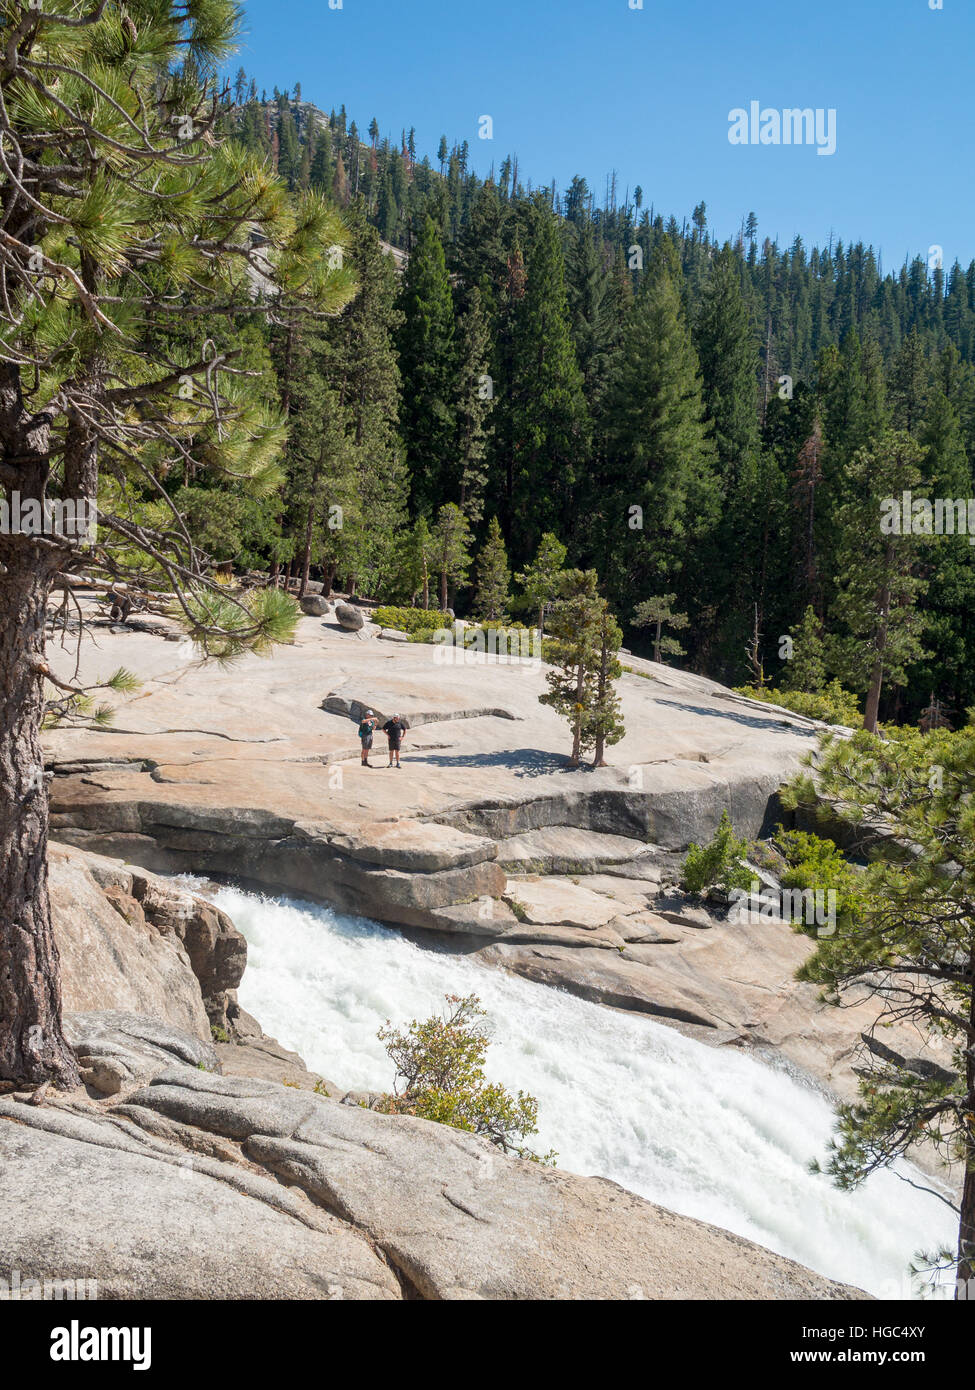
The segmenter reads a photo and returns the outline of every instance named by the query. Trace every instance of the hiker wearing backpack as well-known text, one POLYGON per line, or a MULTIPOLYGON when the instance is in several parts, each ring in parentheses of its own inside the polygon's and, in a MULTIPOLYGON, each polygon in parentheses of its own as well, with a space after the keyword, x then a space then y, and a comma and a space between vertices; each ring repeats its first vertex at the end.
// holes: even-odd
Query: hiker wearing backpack
POLYGON ((373 734, 379 722, 372 711, 367 710, 359 725, 358 734, 361 746, 361 766, 370 767, 369 756, 373 743, 373 734))

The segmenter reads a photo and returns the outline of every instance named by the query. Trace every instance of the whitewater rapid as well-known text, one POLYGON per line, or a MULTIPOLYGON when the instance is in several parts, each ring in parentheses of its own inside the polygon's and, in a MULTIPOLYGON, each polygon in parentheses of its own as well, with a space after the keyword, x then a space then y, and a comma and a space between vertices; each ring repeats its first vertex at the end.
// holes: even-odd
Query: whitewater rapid
MULTIPOLYGON (((447 950, 420 948, 391 929, 306 903, 270 899, 226 887, 213 898, 247 938, 250 958, 239 992, 240 1004, 285 1046, 299 1052, 309 1067, 349 1089, 392 1090, 393 1067, 375 1033, 387 1019, 398 1025, 439 1012, 446 994, 478 994, 491 1020, 488 1076, 534 1095, 539 1103, 538 1151, 557 1150, 559 1167, 578 1173, 604 1176, 665 1207, 731 1230, 824 1274, 886 1298, 913 1297, 908 1267, 916 1253, 955 1243, 956 1222, 945 1204, 888 1172, 877 1173, 855 1193, 844 1193, 807 1169, 811 1159, 822 1158, 833 1127, 833 1110, 814 1088, 730 1048, 711 1048, 643 1017, 621 1013, 484 966, 447 950)), ((900 1171, 928 1184, 919 1172, 904 1165, 900 1171)))

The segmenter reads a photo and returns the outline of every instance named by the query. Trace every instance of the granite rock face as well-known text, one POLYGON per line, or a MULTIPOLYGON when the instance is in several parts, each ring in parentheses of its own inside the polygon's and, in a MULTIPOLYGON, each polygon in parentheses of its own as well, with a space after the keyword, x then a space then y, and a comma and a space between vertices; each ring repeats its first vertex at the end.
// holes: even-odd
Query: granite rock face
POLYGON ((75 1045, 87 1060, 123 1060, 130 1073, 151 1073, 149 1084, 124 1088, 112 1101, 78 1093, 34 1106, 27 1095, 0 1096, 0 1278, 18 1269, 21 1280, 57 1275, 96 1281, 99 1298, 513 1299, 853 1299, 866 1296, 716 1227, 670 1213, 601 1178, 585 1178, 505 1155, 485 1139, 412 1117, 389 1116, 270 1081, 215 1075, 197 1040, 145 1018, 104 1014, 74 1022, 75 1045))

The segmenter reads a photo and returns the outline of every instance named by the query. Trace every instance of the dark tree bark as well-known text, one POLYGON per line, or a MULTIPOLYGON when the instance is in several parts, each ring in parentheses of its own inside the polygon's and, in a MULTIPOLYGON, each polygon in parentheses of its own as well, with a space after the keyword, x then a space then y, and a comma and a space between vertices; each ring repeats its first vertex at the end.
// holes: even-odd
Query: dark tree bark
POLYGON ((975 1029, 975 947, 969 952, 968 973, 972 988, 969 1004, 969 1023, 966 1071, 965 1075, 968 1105, 967 1121, 969 1128, 966 1156, 967 1160, 960 1210, 956 1293, 959 1298, 975 1299, 975 1117, 975 1029))
POLYGON ((309 502, 301 566, 299 587, 297 597, 301 598, 305 596, 310 575, 315 506, 314 501, 309 502))
POLYGON ((888 616, 890 608, 890 591, 885 587, 880 598, 881 623, 875 639, 875 656, 871 672, 870 682, 865 703, 864 730, 876 734, 878 722, 880 699, 882 690, 884 673, 884 660, 887 643, 888 616))
MULTIPOLYGON (((609 683, 609 649, 604 625, 601 649, 597 693, 598 708, 602 711, 609 683)), ((604 726, 601 722, 597 727, 592 767, 606 767, 605 752, 605 740, 606 734, 604 726)))
MULTIPOLYGON (((0 536, 0 744, 0 1079, 32 1084, 50 1080, 66 1088, 81 1083, 76 1061, 63 1035, 59 959, 52 926, 47 877, 48 808, 40 736, 44 699, 46 608, 51 581, 70 554, 70 548, 51 538, 12 534, 0 536)), ((50 420, 44 415, 32 417, 25 411, 17 369, 5 367, 0 378, 0 437, 3 441, 0 477, 6 490, 43 501, 48 483, 50 420)), ((79 482, 87 460, 86 450, 71 451, 70 440, 66 466, 73 483, 79 482)))

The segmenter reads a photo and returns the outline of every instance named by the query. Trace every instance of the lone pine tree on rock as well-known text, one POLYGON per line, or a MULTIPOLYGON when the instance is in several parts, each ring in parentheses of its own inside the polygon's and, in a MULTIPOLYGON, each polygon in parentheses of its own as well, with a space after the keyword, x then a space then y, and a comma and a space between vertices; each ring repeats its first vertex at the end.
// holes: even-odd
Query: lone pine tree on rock
POLYGON ((244 601, 226 593, 211 578, 161 480, 175 466, 208 473, 216 485, 268 487, 284 437, 283 421, 252 391, 252 383, 212 334, 214 310, 233 319, 290 303, 322 316, 339 310, 355 293, 354 275, 335 266, 330 248, 347 244, 343 223, 316 194, 292 202, 261 159, 217 138, 217 70, 232 50, 240 15, 232 0, 203 0, 191 6, 158 0, 96 1, 60 13, 4 0, 4 49, 0 59, 0 131, 7 170, 0 249, 0 481, 6 494, 98 508, 98 534, 0 534, 0 1080, 75 1085, 78 1069, 62 1031, 59 968, 47 888, 48 811, 39 734, 44 701, 46 614, 49 590, 60 572, 86 565, 110 579, 137 573, 175 591, 190 634, 218 656, 266 646, 294 628, 294 602, 273 588, 244 601), (173 324, 195 320, 207 325, 193 351, 165 350, 173 324))
POLYGON ((623 671, 615 656, 623 636, 599 592, 596 571, 566 571, 562 577, 562 597, 553 606, 550 625, 553 640, 545 657, 555 668, 545 674, 549 690, 538 699, 566 718, 572 731, 571 766, 578 766, 583 752, 595 748, 594 766, 603 766, 605 745, 618 742, 625 733, 613 684, 623 671))

